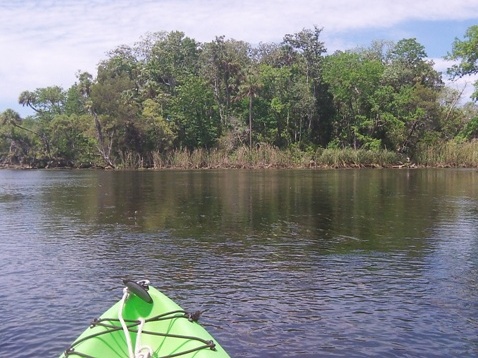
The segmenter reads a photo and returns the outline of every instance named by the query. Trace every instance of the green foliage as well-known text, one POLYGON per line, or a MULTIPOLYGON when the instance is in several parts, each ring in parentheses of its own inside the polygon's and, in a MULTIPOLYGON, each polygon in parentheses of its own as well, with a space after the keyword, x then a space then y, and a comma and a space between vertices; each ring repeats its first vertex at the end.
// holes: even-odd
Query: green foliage
POLYGON ((469 140, 478 139, 478 117, 475 117, 469 121, 464 127, 463 130, 459 133, 459 137, 461 137, 467 140, 469 140))
POLYGON ((431 144, 421 144, 415 159, 418 165, 437 167, 478 167, 478 141, 474 140, 475 141, 449 140, 451 141, 431 144))
POLYGON ((355 150, 351 148, 340 149, 336 148, 328 148, 320 152, 320 154, 316 156, 315 165, 337 168, 348 167, 388 167, 400 162, 400 157, 397 153, 384 150, 367 150, 363 149, 355 150))
POLYGON ((384 77, 385 82, 393 86, 398 90, 403 86, 418 85, 428 88, 432 88, 438 90, 443 84, 440 73, 433 69, 434 62, 426 59, 427 56, 424 47, 414 38, 410 39, 402 39, 394 46, 391 49, 384 77))
POLYGON ((20 94, 19 103, 24 106, 28 106, 34 110, 39 115, 41 119, 51 119, 53 115, 63 113, 66 95, 62 88, 58 86, 49 86, 51 87, 39 88, 33 92, 25 91, 20 94))
POLYGON ((215 110, 215 103, 212 91, 207 85, 205 81, 196 77, 191 76, 186 79, 182 85, 178 86, 177 91, 178 95, 174 98, 171 114, 171 119, 175 124, 177 132, 177 140, 180 147, 186 147, 191 150, 195 148, 210 148, 214 146, 220 134, 220 118, 215 110))
POLYGON ((70 115, 61 115, 55 116, 49 124, 49 131, 51 140, 52 156, 56 158, 61 158, 80 163, 90 162, 94 161, 96 151, 93 139, 88 136, 89 128, 91 124, 90 116, 84 115, 79 115, 74 114, 70 115))
MULTIPOLYGON (((322 29, 316 27, 285 35, 281 43, 262 43, 255 47, 245 42, 219 37, 210 42, 200 43, 178 31, 149 34, 133 46, 122 45, 108 52, 106 58, 99 62, 95 76, 85 72, 77 72, 77 82, 66 91, 56 85, 21 92, 18 102, 35 110, 34 116, 24 119, 10 109, 1 113, 0 148, 2 160, 22 162, 43 158, 113 167, 162 167, 182 163, 180 167, 203 167, 208 162, 228 166, 308 166, 311 160, 316 165, 334 166, 390 163, 392 155, 419 158, 421 150, 452 140, 466 142, 478 137, 478 110, 470 105, 460 106, 460 93, 444 87, 441 75, 435 70, 422 45, 413 38, 392 42, 373 42, 370 47, 326 55, 325 43, 321 40, 322 29)), ((478 26, 471 26, 462 40, 456 39, 448 59, 459 61, 448 72, 454 77, 478 73, 478 26)))
POLYGON ((242 41, 230 40, 225 40, 224 36, 217 37, 213 42, 202 44, 199 61, 200 67, 199 74, 206 82, 210 87, 214 96, 216 108, 219 114, 222 126, 226 127, 230 125, 230 119, 235 117, 235 102, 239 92, 239 88, 243 74, 243 70, 247 68, 251 62, 251 49, 250 45, 242 41))
POLYGON ((145 135, 144 149, 148 152, 153 153, 163 153, 173 148, 173 142, 175 137, 173 124, 169 121, 165 120, 161 115, 160 105, 149 98, 143 103, 142 120, 142 124, 145 135))
POLYGON ((198 43, 194 40, 188 37, 182 32, 175 31, 170 33, 165 33, 159 34, 151 49, 144 67, 150 81, 155 83, 157 93, 162 91, 167 93, 174 94, 176 87, 182 83, 186 78, 192 75, 196 75, 198 71, 199 57, 198 43))
POLYGON ((324 79, 330 85, 329 89, 333 96, 336 109, 336 114, 334 125, 336 136, 344 147, 349 146, 356 148, 369 145, 380 140, 380 138, 374 138, 377 134, 378 121, 381 108, 377 103, 377 99, 384 95, 381 91, 380 83, 382 78, 384 67, 380 61, 364 57, 362 53, 348 52, 338 52, 327 58, 324 71, 324 79))
POLYGON ((446 59, 454 61, 458 60, 461 62, 454 65, 448 69, 448 73, 454 78, 461 77, 472 74, 478 73, 478 25, 475 25, 468 28, 462 41, 456 37, 452 45, 452 51, 447 54, 446 59))
MULTIPOLYGON (((448 70, 448 74, 453 78, 460 78, 469 75, 473 75, 478 73, 478 25, 475 25, 468 28, 462 41, 456 37, 452 45, 452 51, 447 54, 446 59, 453 61, 459 61, 459 63, 452 65, 448 70)), ((475 91, 472 96, 474 101, 478 101, 478 80, 475 83, 475 91)))

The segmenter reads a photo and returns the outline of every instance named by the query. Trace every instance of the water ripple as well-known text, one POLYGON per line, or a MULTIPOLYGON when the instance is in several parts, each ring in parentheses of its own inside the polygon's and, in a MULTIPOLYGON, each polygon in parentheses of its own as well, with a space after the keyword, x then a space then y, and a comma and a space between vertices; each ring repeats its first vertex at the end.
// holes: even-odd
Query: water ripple
MULTIPOLYGON (((184 228, 194 226, 194 221, 180 227, 172 225, 154 226, 133 209, 119 212, 121 205, 102 202, 104 195, 88 197, 81 188, 96 188, 96 176, 74 173, 34 174, 31 179, 24 173, 14 180, 0 177, 0 214, 2 221, 0 232, 0 299, 4 320, 0 328, 0 356, 57 356, 86 326, 91 319, 100 314, 121 296, 121 279, 125 277, 146 277, 188 310, 206 310, 201 321, 231 354, 238 357, 393 357, 416 356, 439 357, 478 355, 478 239, 477 198, 441 198, 441 208, 459 213, 451 219, 446 214, 420 237, 414 228, 400 238, 382 231, 376 236, 362 234, 368 228, 358 225, 341 232, 336 228, 318 228, 300 221, 311 216, 295 214, 268 224, 264 219, 257 224, 249 216, 231 215, 235 222, 213 233, 184 228), (92 202, 100 207, 104 222, 95 221, 88 210, 92 202), (74 203, 84 199, 88 201, 87 209, 81 209, 74 203), (244 231, 239 228, 249 222, 244 231)), ((166 224, 172 217, 165 214, 159 218, 166 224)), ((322 213, 321 218, 332 217, 329 211, 322 213)))

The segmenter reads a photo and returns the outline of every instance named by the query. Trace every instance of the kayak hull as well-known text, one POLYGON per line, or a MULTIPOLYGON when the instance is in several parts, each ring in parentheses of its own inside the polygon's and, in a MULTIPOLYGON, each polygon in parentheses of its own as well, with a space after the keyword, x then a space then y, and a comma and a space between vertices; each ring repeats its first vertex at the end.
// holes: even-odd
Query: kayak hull
POLYGON ((148 291, 152 300, 151 304, 134 294, 130 293, 124 302, 120 301, 107 310, 100 318, 94 321, 60 357, 62 358, 78 356, 101 357, 130 357, 131 346, 133 350, 137 347, 143 347, 151 353, 151 357, 166 357, 171 356, 200 358, 205 357, 215 357, 220 358, 229 356, 225 351, 203 327, 195 321, 195 315, 186 314, 180 306, 165 295, 150 285, 148 291), (130 338, 130 348, 128 348, 127 336, 118 317, 122 306, 122 317, 127 327, 127 333, 130 338), (144 320, 142 326, 140 319, 144 320), (140 331, 138 343, 138 331, 140 331))

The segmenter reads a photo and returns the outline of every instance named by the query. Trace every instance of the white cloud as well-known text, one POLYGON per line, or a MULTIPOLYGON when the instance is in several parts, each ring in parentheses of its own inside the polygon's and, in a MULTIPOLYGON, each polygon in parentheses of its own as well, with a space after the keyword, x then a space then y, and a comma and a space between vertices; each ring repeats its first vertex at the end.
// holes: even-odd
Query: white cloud
POLYGON ((379 0, 314 0, 158 0, 65 0, 61 1, 45 0, 25 0, 0 3, 0 99, 0 103, 15 103, 20 92, 50 85, 70 86, 75 80, 74 76, 77 70, 85 70, 94 73, 97 63, 105 57, 105 52, 123 44, 133 44, 148 32, 180 30, 198 41, 210 41, 220 35, 252 43, 265 42, 279 42, 286 33, 293 33, 314 26, 324 27, 324 40, 327 48, 337 49, 348 42, 341 37, 344 32, 365 29, 390 29, 404 21, 417 20, 465 20, 478 13, 478 0, 397 0, 393 1, 379 0))

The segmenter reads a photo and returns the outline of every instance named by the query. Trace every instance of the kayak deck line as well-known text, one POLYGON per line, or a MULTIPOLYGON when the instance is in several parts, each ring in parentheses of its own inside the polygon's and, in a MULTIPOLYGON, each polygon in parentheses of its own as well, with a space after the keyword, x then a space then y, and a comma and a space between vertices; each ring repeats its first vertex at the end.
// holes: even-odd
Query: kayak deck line
MULTIPOLYGON (((90 328, 97 326, 101 326, 107 328, 107 330, 92 334, 76 341, 68 348, 64 355, 68 356, 78 354, 73 348, 78 345, 83 341, 103 335, 122 330, 121 326, 114 325, 113 322, 119 322, 119 318, 95 318, 91 323, 90 328), (110 321, 110 324, 106 323, 110 321)), ((216 344, 211 340, 205 340, 198 337, 192 336, 179 335, 164 333, 148 331, 143 330, 142 333, 145 334, 154 335, 164 337, 183 339, 191 340, 195 340, 204 344, 204 346, 200 346, 193 350, 183 353, 184 354, 197 350, 208 348, 215 350, 216 344)), ((178 310, 159 315, 143 321, 146 323, 162 320, 168 320, 178 318, 187 318, 190 322, 194 321, 188 318, 193 315, 185 311, 178 310)), ((129 332, 137 333, 139 331, 135 327, 139 326, 141 322, 138 320, 124 320, 130 324, 126 326, 129 332)))
POLYGON ((224 350, 198 322, 201 311, 190 313, 184 310, 177 304, 155 288, 149 285, 149 281, 124 281, 125 285, 123 298, 98 318, 93 319, 89 327, 62 353, 61 358, 75 356, 91 358, 100 357, 157 358, 162 357, 230 357, 224 350))

